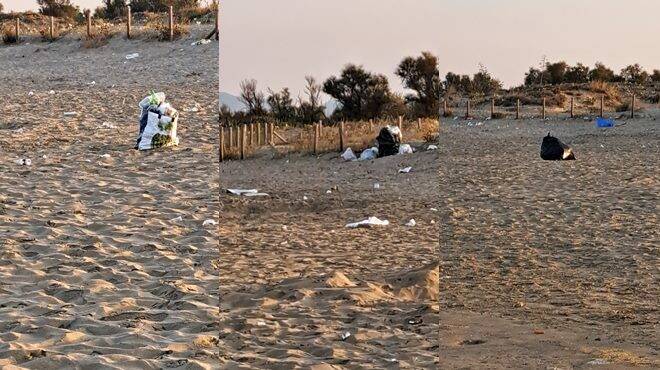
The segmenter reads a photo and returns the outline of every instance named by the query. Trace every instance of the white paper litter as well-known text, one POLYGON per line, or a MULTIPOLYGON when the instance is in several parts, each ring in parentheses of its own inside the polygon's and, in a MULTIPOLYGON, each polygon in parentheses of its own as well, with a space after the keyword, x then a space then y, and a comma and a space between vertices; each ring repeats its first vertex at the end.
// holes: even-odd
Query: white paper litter
POLYGON ((111 158, 111 155, 106 153, 106 154, 101 155, 101 158, 111 158))
POLYGON ((605 365, 609 364, 609 362, 603 359, 595 359, 590 361, 586 363, 588 364, 591 365, 605 365))
POLYGON ((347 148, 346 151, 340 156, 346 161, 355 161, 358 159, 354 152, 353 152, 351 148, 347 148))
POLYGON ((76 116, 78 113, 74 111, 70 112, 64 112, 64 116, 67 117, 72 116, 76 116))
POLYGON ((55 93, 55 91, 54 90, 50 90, 49 93, 50 95, 54 95, 55 93))
POLYGON ((373 216, 365 220, 353 223, 350 223, 345 226, 347 228, 369 228, 375 226, 388 226, 390 221, 386 220, 381 220, 378 218, 373 216))
POLYGON ((414 153, 413 149, 412 148, 409 144, 401 144, 399 148, 399 154, 410 154, 414 153))
POLYGON ((428 151, 435 150, 436 150, 439 148, 435 145, 429 145, 427 148, 428 151))
POLYGON ((413 219, 412 219, 406 223, 406 226, 409 227, 415 227, 416 225, 416 221, 413 219))
POLYGON ((350 332, 346 332, 342 334, 341 333, 341 338, 343 341, 347 339, 351 336, 351 333, 350 332))
POLYGON ((261 196, 267 196, 269 195, 265 193, 261 193, 256 189, 226 189, 227 193, 238 196, 252 197, 261 196))
POLYGON ((374 183, 374 189, 380 189, 380 184, 378 183, 374 183))
POLYGON ((405 167, 407 168, 399 169, 399 173, 409 173, 412 169, 412 167, 405 167))
POLYGON ((32 162, 31 159, 27 158, 22 158, 15 161, 15 163, 19 165, 30 166, 31 166, 32 162))
POLYGON ((108 122, 104 122, 100 125, 105 128, 114 129, 118 127, 108 122))
POLYGON ((209 39, 201 39, 203 40, 196 41, 192 43, 191 42, 191 46, 205 45, 211 43, 211 40, 209 39))
POLYGON ((208 219, 203 222, 203 226, 207 226, 212 225, 214 226, 218 224, 217 221, 216 221, 212 219, 208 219))
POLYGON ((172 222, 182 222, 183 220, 182 216, 179 216, 170 220, 172 222))
POLYGON ((125 59, 129 60, 134 59, 138 57, 139 57, 139 53, 134 53, 126 55, 125 59))
POLYGON ((33 90, 32 92, 31 90, 28 94, 28 96, 33 96, 34 94, 33 90))

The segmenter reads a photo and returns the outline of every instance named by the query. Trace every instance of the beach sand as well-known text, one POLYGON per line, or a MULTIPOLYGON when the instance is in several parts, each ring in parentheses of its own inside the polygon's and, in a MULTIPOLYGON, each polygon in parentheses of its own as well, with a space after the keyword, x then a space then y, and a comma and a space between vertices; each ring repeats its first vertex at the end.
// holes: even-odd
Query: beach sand
MULTIPOLYGON (((620 126, 610 129, 597 129, 591 120, 520 120, 475 121, 451 120, 443 126, 441 137, 441 216, 440 339, 441 365, 448 368, 536 368, 540 369, 623 368, 657 368, 660 364, 658 353, 659 258, 658 243, 658 198, 660 183, 657 161, 660 149, 657 121, 653 118, 617 121, 620 126), (543 162, 539 156, 541 140, 549 131, 574 149, 577 161, 543 162)), ((658 111, 646 111, 646 117, 656 117, 658 111)))
POLYGON ((257 159, 221 163, 221 188, 256 188, 270 196, 250 198, 221 194, 220 300, 221 314, 220 332, 221 364, 227 368, 258 368, 283 369, 296 367, 320 369, 395 368, 436 368, 438 364, 438 312, 437 211, 437 151, 424 151, 426 145, 419 145, 421 152, 363 162, 343 162, 335 152, 317 157, 296 155, 274 159, 265 154, 257 159), (347 229, 345 225, 371 216, 389 220, 390 226, 368 229, 347 229), (397 170, 409 166, 414 168, 409 174, 400 174, 397 170), (411 219, 416 219, 417 227, 404 226, 411 219), (373 189, 376 182, 381 189, 373 189))
POLYGON ((144 40, 126 41, 118 37, 98 49, 83 49, 79 40, 65 39, 49 44, 33 40, 28 44, 0 48, 1 107, 0 126, 0 274, 0 367, 37 369, 64 368, 111 369, 218 368, 217 226, 203 224, 206 219, 217 219, 217 44, 192 47, 190 43, 208 32, 208 27, 197 27, 188 38, 174 43, 148 42, 144 40), (152 89, 166 92, 171 103, 181 111, 179 129, 180 147, 146 152, 134 151, 140 100, 152 89), (26 157, 32 161, 30 167, 15 162, 26 157), (126 61, 125 54, 140 53, 138 58, 126 61))

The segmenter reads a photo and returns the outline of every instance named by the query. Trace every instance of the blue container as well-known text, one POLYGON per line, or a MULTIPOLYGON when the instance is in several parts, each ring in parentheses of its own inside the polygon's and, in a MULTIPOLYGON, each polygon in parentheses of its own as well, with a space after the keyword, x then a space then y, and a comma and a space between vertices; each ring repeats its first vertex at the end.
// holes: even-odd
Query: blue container
POLYGON ((615 127, 614 121, 610 119, 600 118, 600 117, 596 119, 596 126, 600 128, 608 128, 615 127))

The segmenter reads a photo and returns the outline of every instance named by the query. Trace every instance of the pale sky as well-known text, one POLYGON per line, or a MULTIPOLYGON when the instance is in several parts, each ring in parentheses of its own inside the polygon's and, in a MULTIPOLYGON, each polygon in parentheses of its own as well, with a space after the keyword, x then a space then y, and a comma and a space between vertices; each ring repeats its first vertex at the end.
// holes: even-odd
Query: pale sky
POLYGON ((220 78, 220 91, 238 94, 240 81, 247 78, 255 78, 264 92, 268 86, 275 90, 288 86, 295 97, 303 86, 305 75, 311 75, 321 82, 331 75, 338 75, 344 65, 350 62, 363 65, 369 71, 385 74, 394 90, 402 91, 400 80, 393 73, 403 57, 421 55, 421 51, 430 51, 439 56, 441 35, 440 28, 445 17, 442 7, 443 0, 345 0, 323 1, 297 0, 223 0, 221 4, 220 78))
MULTIPOLYGON (((5 12, 16 11, 21 11, 32 10, 36 11, 38 8, 37 2, 34 0, 0 0, 5 7, 5 12)), ((94 9, 102 4, 102 0, 74 0, 70 2, 76 6, 78 6, 82 9, 94 9)))
POLYGON ((437 28, 441 52, 440 71, 443 78, 447 71, 474 74, 480 62, 507 86, 522 84, 525 72, 532 66, 537 67, 544 54, 549 61, 564 60, 571 64, 579 61, 590 66, 597 61, 601 61, 617 72, 626 65, 638 63, 648 70, 660 69, 660 23, 657 18, 660 13, 660 0, 439 0, 443 14, 437 28))

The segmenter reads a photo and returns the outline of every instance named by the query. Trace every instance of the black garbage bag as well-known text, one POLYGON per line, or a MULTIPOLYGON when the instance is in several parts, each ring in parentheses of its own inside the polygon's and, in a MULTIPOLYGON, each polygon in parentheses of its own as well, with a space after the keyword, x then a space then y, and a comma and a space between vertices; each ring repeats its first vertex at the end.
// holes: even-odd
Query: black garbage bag
POLYGON ((377 139, 378 153, 378 157, 383 157, 388 156, 395 155, 399 154, 399 149, 401 142, 401 135, 400 130, 396 127, 388 126, 381 129, 377 139))
POLYGON ((543 160, 575 160, 575 157, 571 148, 567 145, 561 142, 558 138, 551 136, 549 132, 545 138, 544 136, 541 146, 541 151, 540 155, 543 160))

